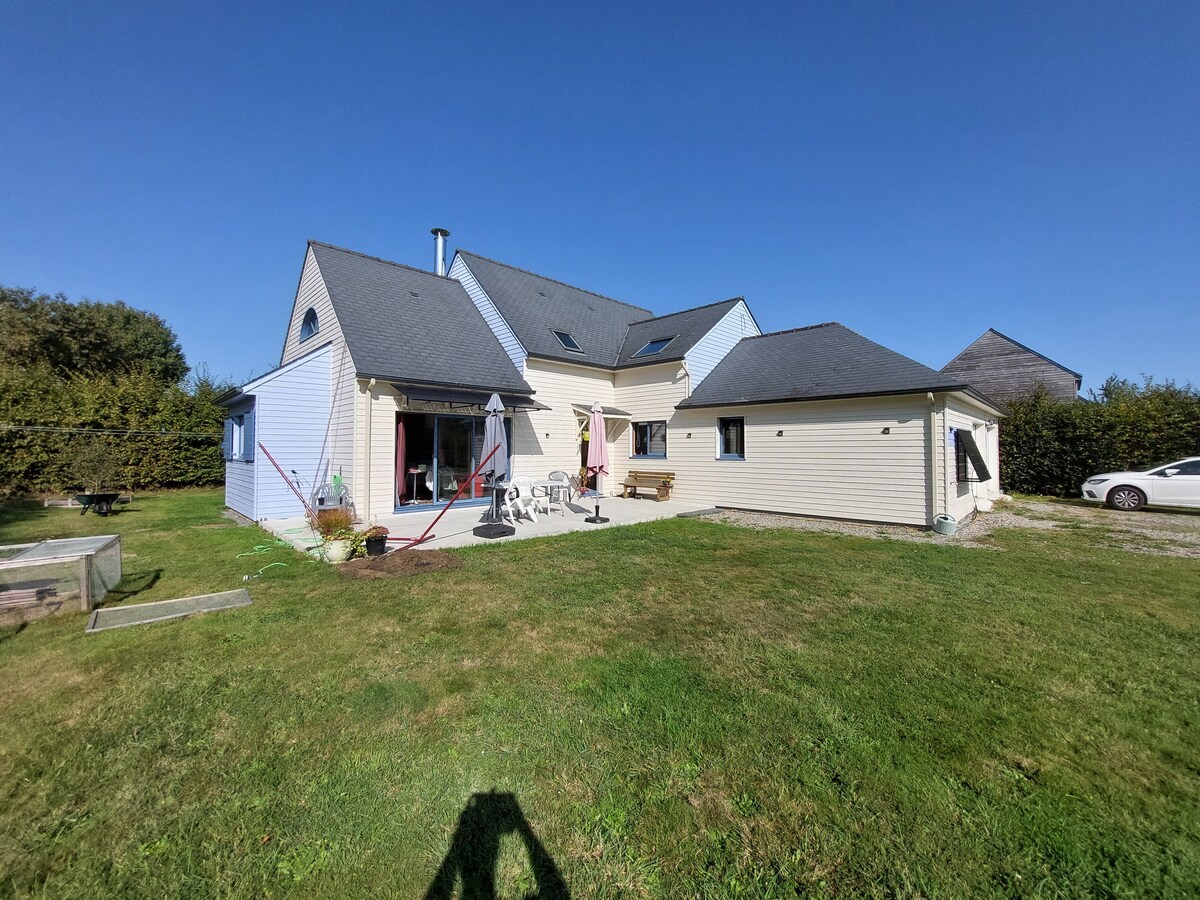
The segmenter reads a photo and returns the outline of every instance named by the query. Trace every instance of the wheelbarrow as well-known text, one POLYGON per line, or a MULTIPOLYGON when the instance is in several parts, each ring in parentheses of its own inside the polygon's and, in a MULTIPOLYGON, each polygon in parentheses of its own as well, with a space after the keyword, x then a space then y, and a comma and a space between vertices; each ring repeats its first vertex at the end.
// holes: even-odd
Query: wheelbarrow
POLYGON ((111 512, 113 503, 120 497, 118 492, 110 493, 88 493, 76 494, 74 499, 82 505, 81 516, 85 515, 89 508, 94 509, 99 516, 106 516, 111 512))

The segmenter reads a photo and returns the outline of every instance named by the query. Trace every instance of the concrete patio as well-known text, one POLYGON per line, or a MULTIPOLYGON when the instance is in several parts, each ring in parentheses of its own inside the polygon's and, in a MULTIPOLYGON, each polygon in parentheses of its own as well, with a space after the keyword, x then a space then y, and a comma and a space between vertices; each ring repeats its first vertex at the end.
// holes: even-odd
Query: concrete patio
MULTIPOLYGON (((535 523, 523 517, 518 520, 515 534, 510 537, 487 539, 475 536, 471 530, 481 523, 488 509, 484 506, 451 507, 438 523, 430 539, 413 549, 444 549, 486 543, 526 539, 647 522, 712 508, 710 504, 673 499, 663 501, 606 497, 601 500, 601 515, 611 521, 602 525, 594 525, 583 521, 594 512, 594 500, 579 499, 567 504, 562 514, 555 508, 549 513, 539 512, 539 521, 535 523)), ((388 529, 390 538, 420 536, 436 517, 440 509, 431 508, 377 517, 378 523, 388 529)), ((303 551, 321 542, 303 517, 263 522, 263 526, 303 551)), ((389 540, 389 549, 403 545, 389 540)))

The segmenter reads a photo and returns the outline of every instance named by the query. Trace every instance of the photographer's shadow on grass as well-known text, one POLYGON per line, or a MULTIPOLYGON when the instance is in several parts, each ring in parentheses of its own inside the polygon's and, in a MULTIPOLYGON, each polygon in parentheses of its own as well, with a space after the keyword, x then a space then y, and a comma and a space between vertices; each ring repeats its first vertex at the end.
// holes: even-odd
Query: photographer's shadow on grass
POLYGON ((535 890, 524 895, 527 900, 565 900, 570 897, 570 892, 554 861, 534 833, 513 793, 493 791, 486 793, 477 793, 471 797, 460 815, 446 855, 425 894, 425 900, 493 900, 497 897, 496 872, 503 837, 512 835, 520 839, 534 877, 535 890))

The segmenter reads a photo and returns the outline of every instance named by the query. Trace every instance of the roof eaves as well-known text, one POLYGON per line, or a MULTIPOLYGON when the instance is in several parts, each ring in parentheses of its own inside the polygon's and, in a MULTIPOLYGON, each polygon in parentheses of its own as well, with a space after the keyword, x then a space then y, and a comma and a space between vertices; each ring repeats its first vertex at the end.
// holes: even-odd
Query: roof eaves
POLYGON ((691 397, 682 401, 674 408, 708 408, 758 405, 762 404, 797 403, 893 396, 917 395, 935 392, 946 392, 965 388, 948 388, 944 386, 928 386, 924 387, 868 392, 853 392, 805 397, 780 397, 731 401, 715 401, 693 402, 691 397))

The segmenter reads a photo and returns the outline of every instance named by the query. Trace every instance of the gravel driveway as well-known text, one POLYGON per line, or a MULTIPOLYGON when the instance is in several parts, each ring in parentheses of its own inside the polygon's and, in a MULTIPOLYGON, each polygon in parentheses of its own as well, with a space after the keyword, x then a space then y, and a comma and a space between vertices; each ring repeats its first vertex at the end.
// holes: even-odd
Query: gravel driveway
POLYGON ((996 530, 1007 528, 1055 529, 1064 528, 1093 530, 1098 545, 1145 554, 1200 558, 1200 515, 1189 511, 1157 511, 1121 512, 1079 502, 1019 498, 1002 501, 990 512, 980 514, 950 537, 906 526, 872 525, 753 512, 722 510, 707 516, 713 520, 750 528, 788 528, 926 543, 995 549, 996 545, 982 541, 996 530))

